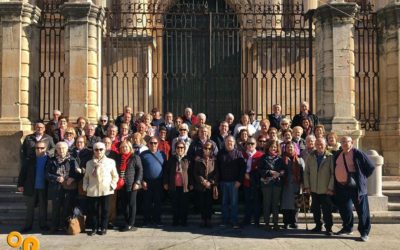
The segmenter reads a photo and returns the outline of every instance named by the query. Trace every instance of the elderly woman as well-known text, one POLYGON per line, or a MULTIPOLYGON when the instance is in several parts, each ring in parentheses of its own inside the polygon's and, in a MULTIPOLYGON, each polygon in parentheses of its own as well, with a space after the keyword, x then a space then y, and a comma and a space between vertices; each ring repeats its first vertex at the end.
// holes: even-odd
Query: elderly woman
POLYGON ((67 143, 69 150, 72 150, 73 146, 74 148, 76 133, 74 128, 72 128, 70 127, 66 129, 65 132, 64 140, 63 141, 67 143))
POLYGON ((107 130, 109 125, 109 121, 107 116, 106 115, 102 115, 99 120, 98 124, 95 131, 95 136, 97 136, 101 138, 102 139, 107 136, 107 130))
POLYGON ((302 185, 303 181, 304 162, 302 158, 299 158, 295 150, 295 143, 290 141, 291 142, 286 142, 285 151, 282 156, 284 167, 286 170, 286 175, 283 181, 283 185, 281 207, 282 212, 283 210, 283 215, 284 229, 291 228, 297 228, 297 219, 298 209, 296 208, 295 201, 296 196, 300 193, 300 189, 302 185))
POLYGON ((134 154, 133 148, 130 142, 124 140, 120 145, 120 156, 117 161, 117 168, 119 175, 120 180, 122 179, 124 183, 117 192, 117 198, 119 206, 119 211, 121 211, 125 218, 125 225, 119 229, 122 231, 136 231, 135 223, 136 213, 136 201, 137 193, 140 188, 143 176, 143 169, 140 157, 134 154))
POLYGON ((277 143, 279 143, 283 142, 278 138, 278 130, 276 128, 272 127, 270 127, 268 132, 269 138, 269 140, 274 140, 279 142, 277 143))
POLYGON ((68 117, 64 116, 60 116, 58 122, 58 128, 54 130, 53 139, 55 144, 56 143, 64 140, 65 132, 68 126, 68 117))
POLYGON ((142 122, 147 126, 146 133, 147 135, 151 137, 155 135, 156 133, 157 128, 156 127, 152 125, 153 116, 150 114, 144 114, 142 118, 142 122))
POLYGON ((52 221, 51 232, 54 233, 59 230, 63 230, 66 227, 67 217, 71 215, 75 203, 75 199, 77 195, 77 183, 81 178, 80 172, 82 172, 76 160, 72 157, 70 155, 68 151, 68 146, 66 142, 58 142, 56 145, 56 152, 55 157, 49 159, 46 165, 46 178, 49 182, 48 193, 49 198, 52 202, 52 221))
POLYGON ((105 145, 101 141, 93 145, 94 154, 93 159, 87 163, 85 175, 83 181, 83 190, 86 191, 89 201, 89 213, 88 220, 92 228, 88 233, 88 235, 92 236, 97 232, 98 226, 98 216, 100 213, 100 226, 101 230, 99 232, 100 235, 105 235, 107 231, 109 206, 109 199, 111 194, 113 194, 117 185, 118 177, 115 161, 106 157, 105 154, 105 145), (100 204, 101 210, 98 208, 100 204))
POLYGON ((148 146, 147 148, 146 143, 144 140, 142 136, 139 132, 136 132, 130 137, 129 141, 132 143, 133 149, 136 155, 140 155, 143 152, 147 150, 148 150, 148 146))
POLYGON ((290 129, 290 124, 291 122, 289 118, 283 118, 280 123, 280 129, 278 135, 278 137, 282 139, 283 141, 283 137, 282 132, 285 130, 290 129))
POLYGON ((314 131, 313 131, 316 138, 317 139, 321 138, 325 138, 326 134, 324 133, 326 133, 324 125, 317 125, 314 127, 314 131))
POLYGON ((340 142, 338 142, 338 134, 337 136, 336 132, 332 131, 333 132, 328 133, 326 137, 327 137, 327 150, 331 152, 333 154, 340 150, 341 146, 340 142))
POLYGON ((175 154, 171 156, 166 165, 163 176, 164 189, 169 191, 170 195, 172 199, 173 213, 173 227, 178 225, 187 226, 187 215, 189 194, 189 190, 193 189, 191 182, 191 178, 189 178, 189 169, 190 163, 189 159, 185 157, 186 153, 186 143, 183 141, 177 141, 175 144, 175 154))
POLYGON ((185 156, 186 154, 188 149, 192 141, 192 139, 188 136, 189 128, 188 130, 188 125, 185 123, 184 123, 179 126, 179 136, 173 139, 172 142, 171 147, 172 155, 176 153, 175 150, 176 146, 175 144, 179 141, 183 141, 185 144, 185 156))
POLYGON ((213 195, 216 192, 218 184, 218 173, 213 152, 213 144, 210 142, 206 142, 203 146, 203 152, 201 156, 196 158, 195 160, 193 172, 194 184, 195 189, 197 192, 200 205, 201 214, 202 222, 201 227, 210 227, 212 226, 211 222, 213 195))
POLYGON ((266 137, 267 139, 268 137, 268 131, 270 127, 270 121, 268 119, 264 119, 260 121, 260 127, 259 125, 260 129, 253 135, 254 138, 258 138, 262 135, 266 137))
POLYGON ((239 132, 238 137, 236 144, 237 144, 236 147, 241 151, 246 151, 247 141, 249 137, 249 133, 247 129, 243 129, 239 132))
MULTIPOLYGON (((289 128, 287 129, 282 130, 282 138, 283 142, 280 143, 281 148, 281 152, 285 152, 286 143, 288 142, 292 142, 293 137, 292 136, 292 129, 289 128)), ((299 146, 296 142, 295 145, 295 150, 297 155, 300 155, 300 151, 299 146)))
POLYGON ((251 135, 255 134, 256 130, 253 126, 253 125, 250 124, 250 120, 248 115, 247 114, 243 114, 240 120, 240 123, 237 124, 234 129, 234 136, 237 137, 237 136, 242 129, 247 129, 248 131, 249 136, 253 136, 251 135))
POLYGON ((261 188, 263 196, 263 211, 266 228, 266 230, 270 230, 270 226, 269 224, 271 211, 273 215, 274 230, 279 230, 278 222, 279 210, 283 180, 285 174, 285 170, 284 165, 280 156, 280 146, 277 141, 273 140, 269 140, 267 144, 265 149, 266 151, 265 155, 261 158, 258 168, 258 173, 260 177, 261 183, 261 188))

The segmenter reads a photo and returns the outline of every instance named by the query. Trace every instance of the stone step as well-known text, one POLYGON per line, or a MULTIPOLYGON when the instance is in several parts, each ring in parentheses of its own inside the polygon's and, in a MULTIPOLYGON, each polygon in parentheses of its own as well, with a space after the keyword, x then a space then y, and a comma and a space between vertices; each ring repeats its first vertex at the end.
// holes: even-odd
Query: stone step
POLYGON ((0 193, 7 192, 16 192, 17 190, 17 186, 12 184, 0 184, 0 193))
POLYGON ((24 198, 22 193, 13 191, 15 192, 0 192, 0 204, 6 203, 23 202, 24 202, 24 198))
POLYGON ((390 202, 388 204, 388 210, 391 211, 400 211, 400 203, 390 202))
POLYGON ((391 202, 400 202, 400 190, 384 190, 383 193, 383 195, 388 196, 388 201, 391 202))
POLYGON ((386 181, 400 181, 400 176, 382 176, 382 180, 385 182, 386 181))
POLYGON ((382 190, 400 190, 400 181, 383 181, 382 186, 382 190))

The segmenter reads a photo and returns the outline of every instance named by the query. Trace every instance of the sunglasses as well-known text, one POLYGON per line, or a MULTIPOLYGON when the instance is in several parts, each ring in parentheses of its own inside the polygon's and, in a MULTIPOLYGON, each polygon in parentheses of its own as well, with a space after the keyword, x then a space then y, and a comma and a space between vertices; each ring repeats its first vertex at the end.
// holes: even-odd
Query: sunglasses
POLYGON ((255 143, 249 142, 251 143, 247 143, 247 145, 255 145, 255 143))
POLYGON ((94 151, 103 151, 105 149, 103 148, 98 148, 94 149, 94 151))
POLYGON ((107 120, 101 120, 101 122, 107 122, 107 120))
POLYGON ((264 140, 260 140, 257 142, 262 143, 266 143, 268 141, 264 140))
POLYGON ((36 149, 44 150, 46 148, 44 147, 36 147, 36 149))
POLYGON ((209 147, 205 147, 207 148, 203 148, 203 150, 211 150, 211 148, 209 147))
POLYGON ((183 149, 185 148, 181 146, 179 146, 175 148, 179 149, 183 149))
POLYGON ((179 131, 186 131, 186 129, 179 129, 179 131))
POLYGON ((154 145, 158 144, 158 142, 149 142, 149 144, 154 145))

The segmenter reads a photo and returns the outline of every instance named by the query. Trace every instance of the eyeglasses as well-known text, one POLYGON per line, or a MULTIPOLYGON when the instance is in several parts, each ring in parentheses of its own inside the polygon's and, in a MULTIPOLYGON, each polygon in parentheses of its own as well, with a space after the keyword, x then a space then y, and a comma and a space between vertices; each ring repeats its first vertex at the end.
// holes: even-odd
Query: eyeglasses
POLYGON ((46 148, 44 147, 36 147, 36 149, 44 150, 46 148))
POLYGON ((36 127, 39 129, 45 129, 45 127, 39 126, 41 127, 36 127))
POLYGON ((249 143, 246 144, 248 145, 255 145, 255 143, 251 142, 249 143))
POLYGON ((149 142, 149 144, 154 145, 158 144, 158 142, 149 142))
POLYGON ((283 123, 280 125, 290 125, 287 123, 283 123))
POLYGON ((177 147, 175 148, 177 149, 184 149, 186 147, 179 146, 177 147))
POLYGON ((101 120, 101 122, 107 122, 107 120, 101 120))
POLYGON ((84 141, 75 141, 78 143, 84 143, 84 141))
POLYGON ((266 143, 268 141, 264 140, 260 140, 257 142, 262 143, 266 143))
POLYGON ((185 129, 179 129, 179 131, 188 131, 185 129))
POLYGON ((211 147, 206 147, 204 148, 202 149, 204 150, 211 150, 211 147))
POLYGON ((253 115, 255 115, 255 113, 250 113, 252 114, 248 114, 252 116, 253 115))
POLYGON ((96 151, 100 151, 100 152, 104 150, 104 148, 97 148, 93 150, 96 151))

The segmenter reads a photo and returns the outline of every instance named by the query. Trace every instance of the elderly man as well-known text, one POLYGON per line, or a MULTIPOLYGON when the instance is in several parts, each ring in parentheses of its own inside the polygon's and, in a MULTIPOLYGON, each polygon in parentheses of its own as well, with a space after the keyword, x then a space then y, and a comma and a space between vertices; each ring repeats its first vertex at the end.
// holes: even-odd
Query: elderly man
POLYGON ((280 124, 282 119, 286 117, 281 114, 282 109, 280 104, 274 104, 273 107, 273 113, 269 114, 268 117, 268 118, 270 122, 270 126, 273 127, 274 127, 279 130, 281 129, 280 124))
POLYGON ((46 134, 51 135, 53 134, 55 129, 58 128, 58 122, 59 118, 61 115, 61 111, 59 110, 53 110, 53 117, 46 125, 46 134))
POLYGON ((193 113, 192 109, 190 107, 186 107, 188 108, 185 108, 183 117, 184 121, 183 122, 187 124, 190 128, 193 125, 197 124, 197 118, 193 113))
POLYGON ((352 234, 354 220, 353 215, 352 208, 353 204, 358 214, 358 230, 360 233, 362 242, 368 241, 371 225, 367 191, 367 179, 373 172, 375 167, 374 166, 365 153, 353 147, 353 142, 351 137, 343 136, 340 141, 343 148, 334 155, 334 165, 336 201, 343 222, 342 224, 343 228, 337 233, 339 235, 352 234))
POLYGON ((261 121, 257 120, 257 115, 254 110, 249 110, 248 113, 248 117, 249 115, 250 122, 256 130, 257 132, 260 128, 260 122, 261 121))
POLYGON ((291 123, 291 128, 293 128, 296 126, 302 126, 302 121, 304 118, 308 118, 311 122, 311 126, 314 127, 319 124, 319 120, 317 116, 314 113, 313 115, 309 109, 309 105, 308 102, 305 101, 301 103, 301 109, 300 113, 295 115, 293 118, 292 125, 291 123))
POLYGON ((87 148, 91 150, 92 150, 94 144, 101 141, 101 138, 95 135, 95 126, 91 124, 89 124, 86 126, 85 133, 87 145, 87 148))
POLYGON ((321 217, 321 209, 322 207, 323 218, 325 225, 326 233, 327 237, 332 235, 332 227, 333 223, 332 216, 332 205, 331 196, 333 195, 334 185, 333 157, 331 153, 326 150, 326 141, 324 138, 320 138, 315 141, 316 150, 311 153, 307 159, 304 174, 304 190, 308 193, 310 192, 312 196, 312 204, 311 208, 316 226, 312 231, 315 232, 321 232, 322 228, 321 217))
POLYGON ((125 106, 124 109, 123 113, 121 115, 117 116, 117 117, 114 122, 114 124, 118 127, 119 127, 121 123, 125 121, 124 116, 127 114, 131 114, 132 116, 132 108, 128 106, 125 106))
POLYGON ((225 138, 225 147, 218 153, 217 160, 217 165, 219 176, 219 180, 220 186, 222 193, 222 209, 223 225, 228 225, 226 224, 231 223, 234 229, 239 229, 238 218, 238 190, 242 183, 246 169, 246 164, 241 151, 235 148, 235 140, 233 136, 229 136, 225 138))
MULTIPOLYGON (((199 127, 204 125, 205 126, 211 131, 211 126, 206 124, 206 115, 204 113, 201 113, 197 114, 197 122, 196 124, 191 126, 190 129, 189 135, 192 139, 196 139, 196 138, 198 135, 198 131, 199 127)), ((208 135, 211 136, 211 134, 208 135)))
POLYGON ((153 120, 151 121, 151 125, 157 127, 155 128, 159 128, 159 127, 163 122, 164 124, 164 119, 162 118, 161 113, 159 109, 155 107, 151 111, 152 117, 153 115, 153 120))
POLYGON ((25 197, 26 203, 26 216, 25 225, 21 232, 21 233, 25 233, 31 230, 33 224, 34 214, 36 202, 38 203, 39 209, 39 221, 40 229, 44 231, 48 231, 47 220, 47 183, 45 177, 45 167, 48 159, 48 155, 46 154, 47 144, 44 142, 40 141, 35 143, 35 157, 30 158, 29 161, 24 164, 21 169, 18 180, 18 191, 23 193, 25 197))
POLYGON ((35 133, 28 135, 24 140, 23 145, 22 143, 21 154, 22 157, 21 161, 23 164, 29 161, 30 159, 35 158, 35 146, 38 141, 46 143, 46 149, 47 153, 49 156, 53 156, 54 152, 55 145, 52 137, 46 134, 45 133, 45 126, 43 123, 39 122, 35 124, 35 133))

